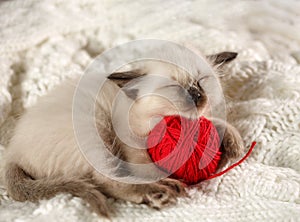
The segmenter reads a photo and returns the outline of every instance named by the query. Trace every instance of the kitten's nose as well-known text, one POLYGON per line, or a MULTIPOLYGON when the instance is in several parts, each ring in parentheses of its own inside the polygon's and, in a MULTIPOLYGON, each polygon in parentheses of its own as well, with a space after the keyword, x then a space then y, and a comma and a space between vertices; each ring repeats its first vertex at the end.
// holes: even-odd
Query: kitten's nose
POLYGON ((188 91, 189 94, 192 100, 196 106, 200 104, 199 103, 201 99, 202 96, 201 95, 200 91, 197 89, 193 87, 191 87, 188 91))

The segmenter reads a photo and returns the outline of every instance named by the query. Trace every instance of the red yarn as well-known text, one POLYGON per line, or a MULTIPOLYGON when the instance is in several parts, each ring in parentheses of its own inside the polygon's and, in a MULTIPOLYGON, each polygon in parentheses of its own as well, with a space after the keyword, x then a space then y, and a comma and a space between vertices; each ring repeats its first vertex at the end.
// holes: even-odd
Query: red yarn
POLYGON ((178 116, 166 116, 162 121, 158 123, 150 133, 148 140, 148 151, 151 158, 159 167, 169 173, 173 172, 171 177, 181 180, 187 184, 194 184, 209 177, 212 173, 216 171, 221 155, 219 148, 219 136, 214 126, 210 121, 203 117, 198 120, 192 120, 178 116))
POLYGON ((220 141, 218 133, 212 122, 202 116, 199 120, 193 120, 178 116, 166 116, 156 125, 150 133, 147 140, 148 152, 151 158, 157 166, 168 173, 170 173, 172 178, 178 179, 187 184, 191 185, 207 179, 210 179, 223 174, 234 167, 238 165, 249 156, 255 144, 254 142, 246 156, 241 160, 227 169, 217 174, 213 175, 216 171, 221 157, 221 153, 219 149, 220 145, 220 141))

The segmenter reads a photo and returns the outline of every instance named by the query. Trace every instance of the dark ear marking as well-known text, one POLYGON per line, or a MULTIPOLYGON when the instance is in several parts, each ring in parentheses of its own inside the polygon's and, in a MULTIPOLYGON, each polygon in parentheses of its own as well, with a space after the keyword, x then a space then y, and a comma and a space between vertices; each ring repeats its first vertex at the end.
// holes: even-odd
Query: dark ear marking
POLYGON ((123 86, 133 79, 144 75, 146 74, 141 74, 138 70, 134 70, 134 71, 121 72, 117 72, 110 74, 107 78, 115 83, 120 87, 122 88, 123 86))
POLYGON ((214 64, 212 65, 222 65, 232 61, 233 60, 237 57, 238 53, 234 52, 230 52, 226 51, 225 52, 217 53, 219 54, 208 55, 207 58, 209 60, 214 64))

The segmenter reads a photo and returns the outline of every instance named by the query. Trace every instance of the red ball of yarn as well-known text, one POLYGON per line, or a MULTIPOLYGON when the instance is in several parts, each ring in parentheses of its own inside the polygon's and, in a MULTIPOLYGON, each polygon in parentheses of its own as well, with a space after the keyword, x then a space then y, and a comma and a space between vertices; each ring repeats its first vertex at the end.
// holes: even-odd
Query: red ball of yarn
POLYGON ((147 140, 148 152, 151 158, 159 168, 170 174, 170 177, 181 180, 183 182, 190 185, 195 184, 206 179, 211 175, 216 172, 221 156, 220 147, 220 141, 218 133, 211 121, 203 117, 197 120, 193 120, 178 116, 166 116, 156 125, 150 133, 147 140))

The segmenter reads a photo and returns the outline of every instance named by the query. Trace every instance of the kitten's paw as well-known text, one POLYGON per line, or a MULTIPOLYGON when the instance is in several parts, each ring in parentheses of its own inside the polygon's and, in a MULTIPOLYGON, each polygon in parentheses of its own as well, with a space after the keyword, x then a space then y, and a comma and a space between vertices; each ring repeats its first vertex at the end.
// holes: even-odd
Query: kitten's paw
POLYGON ((141 203, 144 203, 155 209, 160 209, 162 208, 176 203, 176 199, 179 195, 180 194, 171 187, 170 186, 161 184, 157 182, 158 183, 148 184, 145 188, 145 193, 143 197, 143 202, 141 203))
POLYGON ((225 131, 224 136, 221 147, 222 157, 221 155, 221 160, 219 164, 219 167, 223 167, 229 160, 235 160, 239 158, 243 155, 245 147, 242 139, 239 133, 236 129, 232 127, 228 127, 225 131))
POLYGON ((222 143, 223 147, 223 151, 225 152, 227 157, 231 159, 235 159, 238 158, 243 154, 244 150, 244 145, 242 140, 239 134, 227 134, 224 138, 222 143))
POLYGON ((178 180, 170 178, 166 178, 161 180, 160 179, 159 183, 165 185, 169 187, 173 190, 179 195, 177 196, 183 196, 187 197, 188 195, 185 189, 186 185, 178 180))

